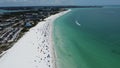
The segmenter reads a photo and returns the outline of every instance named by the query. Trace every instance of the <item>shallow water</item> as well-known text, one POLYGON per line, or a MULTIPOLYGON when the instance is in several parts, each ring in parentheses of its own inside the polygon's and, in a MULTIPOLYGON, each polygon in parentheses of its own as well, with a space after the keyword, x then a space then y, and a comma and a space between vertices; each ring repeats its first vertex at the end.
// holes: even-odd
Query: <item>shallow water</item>
POLYGON ((120 10, 119 8, 79 8, 75 9, 72 9, 72 11, 65 15, 55 20, 54 25, 54 36, 55 48, 57 55, 57 64, 58 68, 120 68, 120 12, 119 14, 120 10), (77 24, 76 22, 77 20, 77 24))

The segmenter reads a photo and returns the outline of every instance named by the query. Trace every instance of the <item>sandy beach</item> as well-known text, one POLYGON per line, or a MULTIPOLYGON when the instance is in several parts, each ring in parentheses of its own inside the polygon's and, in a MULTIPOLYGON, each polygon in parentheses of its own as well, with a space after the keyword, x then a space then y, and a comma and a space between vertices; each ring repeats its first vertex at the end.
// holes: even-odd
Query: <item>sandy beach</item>
POLYGON ((66 11, 64 11, 54 15, 52 15, 49 17, 44 20, 46 21, 39 22, 36 26, 32 28, 17 42, 12 48, 7 51, 6 52, 0 60, 0 68, 56 68, 55 61, 55 55, 53 43, 52 36, 52 31, 53 25, 52 25, 55 19, 69 12, 70 10, 66 11))

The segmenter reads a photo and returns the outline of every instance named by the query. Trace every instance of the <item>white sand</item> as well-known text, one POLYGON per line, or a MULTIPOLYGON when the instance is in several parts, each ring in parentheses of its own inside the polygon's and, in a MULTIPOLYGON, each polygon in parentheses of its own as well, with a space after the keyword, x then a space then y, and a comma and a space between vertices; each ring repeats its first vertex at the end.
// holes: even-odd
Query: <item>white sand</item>
POLYGON ((0 68, 55 68, 55 63, 53 50, 52 39, 51 40, 52 32, 52 24, 55 19, 63 15, 68 12, 70 11, 68 10, 69 11, 65 11, 51 16, 45 19, 45 21, 41 22, 40 22, 34 27, 29 30, 11 49, 10 48, 0 60, 0 68))

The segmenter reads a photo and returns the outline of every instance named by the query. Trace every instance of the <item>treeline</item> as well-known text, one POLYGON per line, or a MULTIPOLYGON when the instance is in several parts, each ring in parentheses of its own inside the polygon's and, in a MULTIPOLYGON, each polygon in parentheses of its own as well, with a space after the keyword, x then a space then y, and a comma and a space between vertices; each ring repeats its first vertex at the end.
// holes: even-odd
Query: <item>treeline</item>
POLYGON ((19 6, 15 7, 16 6, 12 7, 0 7, 0 9, 7 10, 30 10, 36 8, 42 8, 40 9, 45 8, 101 8, 105 6, 73 6, 69 5, 67 6, 24 6, 20 7, 22 6, 18 7, 19 6))

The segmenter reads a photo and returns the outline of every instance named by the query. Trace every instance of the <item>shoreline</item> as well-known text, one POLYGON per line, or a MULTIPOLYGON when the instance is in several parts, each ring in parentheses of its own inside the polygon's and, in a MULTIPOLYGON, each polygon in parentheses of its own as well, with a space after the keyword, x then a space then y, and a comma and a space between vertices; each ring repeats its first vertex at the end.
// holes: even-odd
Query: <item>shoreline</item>
MULTIPOLYGON (((57 57, 56 52, 54 48, 56 47, 54 47, 55 43, 54 45, 53 34, 53 30, 54 26, 53 25, 55 20, 58 18, 71 11, 71 9, 70 9, 66 11, 64 11, 56 14, 54 14, 59 16, 55 18, 54 19, 50 24, 51 24, 50 27, 51 25, 50 31, 50 35, 51 47, 51 52, 54 59, 52 59, 53 65, 54 67, 52 68, 57 68, 56 61, 57 58, 55 57, 57 57)), ((48 19, 48 18, 47 17, 47 19, 48 19)))
POLYGON ((25 34, 21 39, 20 38, 16 44, 15 42, 15 44, 11 49, 7 50, 5 54, 1 57, 0 62, 0 68, 9 68, 7 67, 12 68, 37 68, 41 67, 46 68, 56 68, 56 56, 53 43, 52 34, 53 28, 53 24, 54 20, 70 11, 71 10, 66 10, 68 11, 64 11, 51 16, 45 19, 44 20, 46 21, 39 22, 36 26, 32 28, 26 33, 25 34), (9 66, 6 66, 7 65, 9 66))

